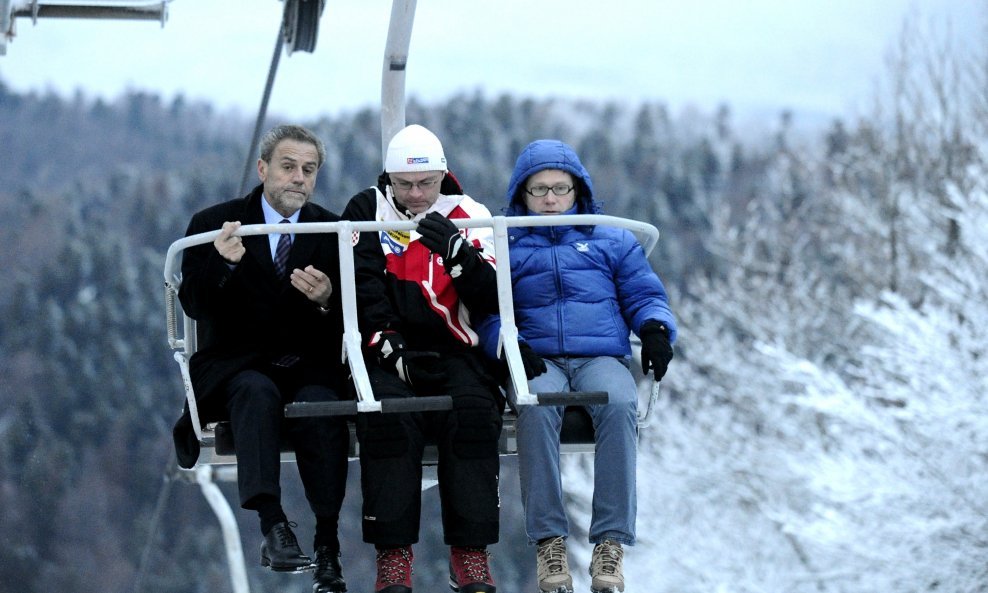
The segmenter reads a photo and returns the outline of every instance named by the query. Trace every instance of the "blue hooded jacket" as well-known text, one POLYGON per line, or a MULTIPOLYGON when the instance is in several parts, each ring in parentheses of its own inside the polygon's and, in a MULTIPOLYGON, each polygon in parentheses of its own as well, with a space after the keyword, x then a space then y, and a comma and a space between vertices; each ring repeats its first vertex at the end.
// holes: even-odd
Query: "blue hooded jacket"
MULTIPOLYGON (((602 356, 631 357, 630 332, 638 334, 645 321, 656 320, 668 327, 671 342, 675 340, 677 331, 664 286, 649 264, 641 245, 632 233, 624 229, 602 226, 513 227, 508 229, 515 315, 520 337, 541 356, 602 356)), ((601 211, 594 199, 591 177, 572 148, 559 140, 537 140, 526 147, 518 158, 508 186, 506 216, 530 215, 524 200, 524 183, 532 175, 546 169, 559 169, 572 175, 577 187, 577 197, 571 214, 597 214, 601 211)), ((496 358, 500 323, 499 317, 493 316, 482 321, 478 328, 485 351, 492 358, 496 358)))

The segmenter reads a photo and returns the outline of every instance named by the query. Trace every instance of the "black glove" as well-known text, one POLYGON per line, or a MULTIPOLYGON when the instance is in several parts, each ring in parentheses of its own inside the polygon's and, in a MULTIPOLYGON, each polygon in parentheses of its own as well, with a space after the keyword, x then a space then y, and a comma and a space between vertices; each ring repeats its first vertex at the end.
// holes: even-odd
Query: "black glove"
POLYGON ((656 381, 661 380, 667 371, 668 365, 673 357, 673 350, 670 342, 668 330, 662 323, 651 319, 643 324, 639 333, 642 344, 641 357, 643 374, 647 374, 650 367, 654 370, 654 377, 656 381))
POLYGON ((420 243, 431 251, 443 257, 444 266, 448 268, 457 264, 472 248, 460 233, 455 225, 447 218, 436 212, 431 212, 419 221, 417 229, 421 236, 420 243))
POLYGON ((407 350, 404 339, 398 332, 390 331, 385 331, 377 334, 371 339, 370 347, 376 356, 380 367, 394 373, 410 387, 420 387, 440 384, 446 380, 448 376, 447 372, 439 365, 440 356, 437 352, 407 350))
MULTIPOLYGON (((518 343, 521 358, 526 377, 529 381, 547 371, 545 362, 542 357, 535 352, 526 342, 519 340, 518 343)), ((506 351, 502 349, 499 359, 501 364, 501 368, 505 374, 504 379, 506 381, 508 370, 506 356, 506 351)))
POLYGON ((522 361, 526 376, 530 380, 546 372, 547 368, 544 359, 533 350, 530 345, 525 342, 519 340, 519 348, 522 361))

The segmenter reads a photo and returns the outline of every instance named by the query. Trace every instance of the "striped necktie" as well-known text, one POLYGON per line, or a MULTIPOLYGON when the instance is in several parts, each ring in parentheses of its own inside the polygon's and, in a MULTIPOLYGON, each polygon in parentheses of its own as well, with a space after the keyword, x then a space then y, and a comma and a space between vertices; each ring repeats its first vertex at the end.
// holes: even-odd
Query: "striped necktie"
MULTIPOLYGON (((274 264, 276 272, 279 278, 283 278, 287 271, 287 263, 292 243, 290 233, 281 234, 275 251, 274 264)), ((285 219, 281 220, 281 224, 289 224, 290 220, 285 219)))

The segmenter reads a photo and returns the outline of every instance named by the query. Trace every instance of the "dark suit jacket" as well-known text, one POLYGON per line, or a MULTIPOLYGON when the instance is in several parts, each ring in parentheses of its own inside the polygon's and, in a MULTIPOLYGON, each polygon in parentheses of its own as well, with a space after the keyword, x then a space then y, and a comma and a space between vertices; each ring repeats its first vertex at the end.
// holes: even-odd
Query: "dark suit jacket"
MULTIPOLYGON (((334 285, 330 313, 320 312, 319 307, 291 285, 288 278, 279 279, 275 272, 267 234, 244 237, 245 255, 232 270, 210 242, 184 251, 179 297, 186 314, 198 322, 198 347, 190 362, 190 373, 202 423, 226 419, 224 383, 239 371, 249 368, 263 369, 273 361, 287 354, 298 355, 299 361, 291 368, 305 384, 325 384, 339 391, 343 374, 340 360, 342 336, 338 246, 335 234, 296 234, 288 262, 288 269, 303 268, 310 264, 328 275, 334 285)), ((219 229, 225 221, 239 221, 243 224, 264 224, 262 188, 259 184, 248 196, 203 209, 192 217, 186 236, 219 229)), ((199 455, 187 409, 176 425, 174 434, 180 466, 191 467, 199 455)), ((298 222, 334 222, 340 218, 319 205, 308 203, 300 211, 298 222)))

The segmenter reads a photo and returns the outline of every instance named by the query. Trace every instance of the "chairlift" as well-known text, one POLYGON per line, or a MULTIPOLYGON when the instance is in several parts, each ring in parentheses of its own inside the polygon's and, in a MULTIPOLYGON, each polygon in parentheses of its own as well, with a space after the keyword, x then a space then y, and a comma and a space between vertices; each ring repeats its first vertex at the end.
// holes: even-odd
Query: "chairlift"
MULTIPOLYGON (((187 248, 211 242, 221 233, 217 230, 178 239, 168 248, 164 267, 166 319, 168 343, 179 366, 195 435, 200 445, 200 455, 193 469, 176 469, 179 476, 198 484, 221 525, 234 593, 249 593, 239 529, 231 505, 214 482, 236 480, 236 460, 229 422, 201 423, 189 372, 189 362, 197 348, 195 319, 185 316, 177 299, 181 283, 180 254, 187 248)), ((358 329, 352 238, 352 232, 409 231, 416 227, 414 222, 341 221, 329 223, 300 223, 292 226, 295 233, 335 233, 339 244, 342 311, 344 326, 341 350, 351 373, 356 399, 347 401, 290 403, 285 406, 285 417, 344 416, 350 418, 350 460, 360 457, 353 416, 371 411, 384 413, 451 409, 451 397, 442 395, 396 400, 377 400, 373 394, 361 350, 361 336, 358 329)), ((516 393, 516 405, 578 405, 607 403, 607 392, 581 393, 530 393, 518 346, 518 335, 514 316, 507 228, 520 226, 603 225, 623 228, 636 233, 647 255, 655 247, 660 233, 652 224, 604 215, 498 217, 452 221, 459 228, 492 228, 498 263, 496 273, 501 321, 501 341, 509 372, 510 388, 516 393)), ((416 0, 393 0, 382 75, 381 123, 382 133, 382 157, 392 136, 405 125, 405 74, 416 0)), ((594 451, 593 427, 588 415, 580 406, 566 409, 561 436, 562 453, 585 453, 594 451)), ((297 4, 296 23, 293 27, 296 49, 314 39, 324 0, 286 0, 297 4)), ((645 405, 639 412, 639 429, 648 426, 657 399, 659 383, 637 372, 641 365, 632 365, 645 405)), ((498 452, 503 456, 517 455, 516 414, 510 409, 504 414, 498 452)), ((236 234, 242 236, 282 232, 277 224, 242 225, 236 234)), ((433 469, 439 460, 435 445, 426 447, 422 465, 433 469)), ((294 453, 286 444, 281 453, 282 462, 295 463, 294 453)), ((637 360, 641 343, 632 335, 634 354, 637 360)), ((287 5, 285 23, 289 20, 287 5)))
MULTIPOLYGON (((351 237, 353 232, 409 231, 415 228, 415 222, 341 221, 318 223, 299 223, 293 226, 294 233, 336 233, 340 254, 341 299, 344 326, 343 339, 343 355, 351 373, 356 400, 290 403, 285 406, 285 417, 330 416, 352 416, 359 413, 376 412, 389 413, 451 409, 450 396, 441 395, 382 401, 375 399, 361 352, 361 336, 358 329, 354 266, 351 237)), ((646 236, 644 247, 647 254, 656 244, 658 232, 651 224, 605 215, 568 215, 558 216, 495 217, 486 219, 453 220, 458 228, 492 228, 495 236, 495 253, 500 254, 496 273, 501 321, 501 338, 517 405, 578 405, 606 403, 606 393, 530 393, 517 344, 517 330, 514 317, 507 228, 520 226, 601 225, 620 227, 646 236)), ((169 247, 165 262, 165 297, 168 340, 180 368, 194 431, 202 448, 197 465, 227 465, 236 464, 228 422, 219 422, 204 426, 199 419, 195 397, 189 374, 189 362, 196 349, 196 322, 182 312, 178 302, 178 293, 181 282, 179 254, 187 248, 212 242, 221 232, 217 230, 179 239, 169 247)), ((277 224, 243 225, 236 234, 242 236, 276 233, 282 230, 277 224)), ((571 428, 563 434, 566 444, 593 444, 593 434, 571 428)), ((640 427, 648 421, 658 392, 652 388, 645 409, 639 415, 640 427)), ((500 450, 501 455, 516 455, 517 449, 512 439, 501 438, 500 450)), ((355 460, 360 452, 351 425, 350 457, 355 460)), ((505 418, 505 433, 514 433, 514 414, 509 411, 505 418)), ((282 460, 293 461, 292 451, 285 449, 282 460)), ((436 463, 434 450, 425 461, 428 466, 436 463)), ((574 418, 568 425, 573 427, 583 424, 574 418)), ((567 411, 567 417, 583 410, 573 409, 567 411)), ((564 452, 575 450, 564 446, 564 452)))

